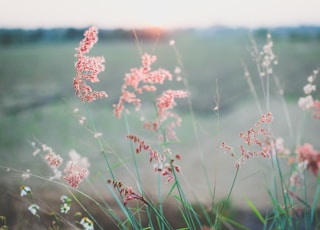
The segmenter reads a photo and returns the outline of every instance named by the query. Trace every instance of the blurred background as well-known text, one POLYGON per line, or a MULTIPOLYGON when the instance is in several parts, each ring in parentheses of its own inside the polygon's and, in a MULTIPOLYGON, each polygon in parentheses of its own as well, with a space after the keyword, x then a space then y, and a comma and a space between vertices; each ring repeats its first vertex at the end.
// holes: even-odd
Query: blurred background
MULTIPOLYGON (((266 108, 255 62, 251 55, 253 38, 260 50, 266 42, 266 34, 271 33, 273 41, 273 50, 280 64, 274 67, 274 74, 278 77, 283 90, 290 120, 286 117, 278 87, 271 81, 271 110, 275 117, 273 128, 275 135, 284 138, 286 146, 293 152, 298 144, 309 142, 319 149, 319 122, 311 119, 297 107, 298 98, 304 96, 303 87, 314 70, 320 67, 320 18, 318 12, 320 2, 315 0, 297 1, 209 1, 198 0, 193 2, 177 1, 89 1, 43 1, 39 0, 21 1, 16 0, 8 1, 0 0, 0 114, 0 156, 2 188, 1 193, 0 216, 12 212, 11 224, 20 217, 14 209, 20 205, 11 205, 14 199, 21 203, 19 196, 19 186, 23 184, 33 185, 46 192, 51 183, 31 178, 25 180, 11 169, 26 170, 49 178, 53 174, 40 156, 33 156, 32 142, 37 141, 49 145, 67 161, 69 150, 76 150, 79 154, 88 158, 91 164, 90 179, 99 189, 103 195, 108 196, 104 182, 110 175, 100 153, 101 149, 92 134, 79 124, 79 117, 72 111, 79 107, 79 114, 94 121, 98 131, 103 133, 107 155, 112 163, 118 179, 134 187, 136 177, 119 165, 119 159, 125 160, 127 169, 134 173, 129 144, 125 137, 127 130, 124 120, 118 120, 113 116, 112 107, 118 100, 124 75, 132 68, 140 66, 140 52, 146 52, 158 56, 153 69, 161 67, 171 71, 175 79, 181 76, 188 81, 195 118, 194 122, 186 100, 178 101, 177 110, 183 119, 182 126, 176 130, 181 142, 172 146, 173 151, 181 153, 183 159, 180 163, 182 170, 181 176, 190 195, 204 202, 211 198, 205 178, 205 174, 216 191, 217 200, 227 196, 235 172, 233 158, 223 154, 217 147, 222 140, 234 146, 239 144, 239 133, 248 129, 258 120, 259 112, 244 76, 244 65, 250 71, 262 108, 266 108), (106 91, 110 97, 88 104, 83 104, 75 97, 72 83, 74 75, 75 49, 83 37, 83 33, 91 24, 99 27, 99 41, 90 54, 106 57, 106 70, 99 75, 100 83, 92 85, 94 89, 106 91), (217 94, 220 98, 218 115, 214 109, 217 94), (177 66, 182 69, 181 74, 173 74, 177 66), (170 40, 175 40, 175 48, 169 45, 170 40)), ((248 197, 260 208, 264 209, 270 205, 265 187, 269 180, 270 163, 264 159, 253 159, 248 161, 241 170, 232 200, 237 208, 248 209, 243 197, 248 197)), ((146 155, 139 155, 142 178, 146 190, 153 194, 153 185, 158 182, 146 155)), ((140 114, 132 113, 128 118, 132 133, 148 137, 141 125, 140 114)), ((184 89, 183 81, 174 81, 167 84, 169 88, 184 89)), ((310 174, 307 181, 311 195, 317 180, 310 174)), ((147 108, 142 111, 145 118, 153 112, 147 108)))

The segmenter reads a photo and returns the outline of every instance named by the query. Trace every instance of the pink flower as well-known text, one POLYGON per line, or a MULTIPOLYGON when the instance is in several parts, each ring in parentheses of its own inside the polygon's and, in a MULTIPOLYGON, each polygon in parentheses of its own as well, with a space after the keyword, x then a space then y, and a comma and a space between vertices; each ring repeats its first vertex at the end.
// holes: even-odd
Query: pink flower
POLYGON ((76 72, 76 76, 73 81, 73 85, 75 90, 76 95, 83 101, 87 101, 90 102, 98 98, 107 97, 107 94, 103 91, 93 91, 90 86, 86 84, 86 79, 93 83, 100 81, 97 76, 100 72, 104 71, 104 61, 105 63, 104 57, 93 57, 85 56, 84 54, 88 53, 91 49, 98 39, 98 30, 94 27, 90 27, 84 34, 84 39, 80 43, 79 48, 76 48, 77 54, 76 53, 77 60, 75 63, 76 72))
POLYGON ((63 177, 71 187, 77 188, 78 186, 84 179, 88 174, 89 170, 78 165, 71 161, 69 161, 64 171, 66 174, 67 175, 63 177))
POLYGON ((313 174, 317 177, 320 166, 320 151, 314 150, 313 146, 310 144, 309 143, 305 143, 305 144, 297 148, 298 160, 301 162, 307 162, 307 169, 311 170, 313 174))
POLYGON ((300 97, 298 103, 299 107, 303 110, 307 110, 306 111, 310 110, 313 106, 314 104, 313 99, 311 95, 309 95, 305 97, 300 97))
POLYGON ((155 92, 157 88, 156 88, 155 84, 163 84, 165 80, 172 80, 172 76, 169 71, 160 68, 154 71, 151 71, 151 66, 156 60, 156 56, 152 56, 146 53, 141 56, 141 68, 131 68, 129 73, 125 74, 124 82, 121 88, 122 95, 120 96, 118 104, 114 105, 114 113, 117 118, 120 118, 122 113, 125 108, 126 103, 130 104, 134 104, 135 108, 138 110, 141 104, 141 100, 137 96, 136 94, 142 94, 144 90, 150 92, 155 92))
POLYGON ((318 100, 314 100, 313 107, 313 111, 312 111, 314 119, 320 119, 320 101, 318 100))
POLYGON ((42 144, 42 150, 48 153, 46 154, 45 159, 49 165, 55 168, 57 168, 62 164, 63 160, 60 155, 58 155, 54 152, 52 148, 44 144, 42 144))
MULTIPOLYGON (((150 145, 146 144, 145 141, 142 140, 138 137, 134 135, 129 135, 126 137, 138 145, 136 148, 136 153, 138 154, 143 150, 148 151, 149 153, 149 159, 150 163, 154 163, 154 170, 156 173, 160 173, 163 177, 167 178, 166 182, 170 182, 174 180, 174 176, 173 171, 174 169, 176 172, 180 172, 180 167, 174 164, 174 160, 181 160, 181 156, 180 154, 176 154, 174 159, 170 159, 171 164, 169 164, 166 160, 167 158, 165 154, 161 154, 156 150, 152 149, 150 145)), ((169 155, 173 155, 172 154, 168 148, 165 152, 169 155)))
POLYGON ((270 137, 270 132, 265 128, 261 126, 272 122, 273 118, 271 113, 269 112, 260 117, 258 121, 256 122, 255 126, 249 129, 245 132, 240 132, 240 137, 244 144, 239 145, 240 153, 236 154, 231 146, 226 145, 224 141, 220 146, 225 152, 229 152, 231 156, 236 158, 235 166, 238 170, 242 164, 248 159, 254 156, 260 156, 264 158, 269 158, 272 152, 272 146, 275 145, 275 141, 270 137), (271 141, 274 143, 271 145, 271 141))
POLYGON ((157 106, 159 111, 164 111, 173 108, 176 104, 175 102, 175 98, 185 98, 188 96, 187 92, 180 90, 168 90, 164 92, 163 92, 161 96, 157 98, 157 106))
POLYGON ((63 160, 60 156, 61 155, 58 155, 53 152, 49 152, 45 157, 45 159, 48 163, 50 166, 58 168, 56 167, 58 167, 62 164, 63 160))
POLYGON ((88 53, 93 46, 98 40, 98 31, 96 27, 90 27, 89 29, 84 32, 84 38, 80 43, 80 47, 76 49, 79 52, 85 54, 83 53, 88 53))
POLYGON ((120 181, 112 180, 107 180, 107 183, 111 185, 113 185, 113 187, 118 189, 119 193, 123 196, 124 196, 123 201, 123 205, 126 206, 128 202, 128 201, 135 200, 139 200, 143 202, 148 205, 148 203, 142 196, 137 193, 133 191, 132 187, 124 187, 122 183, 120 181))

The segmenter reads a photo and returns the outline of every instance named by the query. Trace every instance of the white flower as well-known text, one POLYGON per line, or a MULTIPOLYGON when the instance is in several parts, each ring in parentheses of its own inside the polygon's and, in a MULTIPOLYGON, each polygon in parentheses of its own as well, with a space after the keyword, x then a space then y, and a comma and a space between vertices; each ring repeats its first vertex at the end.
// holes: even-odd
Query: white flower
POLYGON ((64 204, 61 204, 60 208, 60 212, 63 214, 67 214, 70 209, 70 204, 66 203, 62 203, 64 204))
POLYGON ((80 222, 81 225, 83 226, 84 230, 94 230, 93 221, 86 217, 83 217, 80 222))
POLYGON ((311 95, 307 95, 309 96, 299 98, 298 104, 301 109, 304 110, 308 110, 313 107, 314 101, 313 103, 313 99, 311 95))
POLYGON ((30 187, 26 186, 21 186, 20 189, 21 190, 20 195, 21 197, 25 196, 29 194, 31 194, 31 190, 30 187))
POLYGON ((31 204, 28 208, 29 211, 34 215, 36 215, 39 209, 39 206, 35 204, 31 204))
POLYGON ((305 85, 303 89, 305 94, 309 94, 313 91, 316 91, 316 85, 308 84, 306 85, 305 85))

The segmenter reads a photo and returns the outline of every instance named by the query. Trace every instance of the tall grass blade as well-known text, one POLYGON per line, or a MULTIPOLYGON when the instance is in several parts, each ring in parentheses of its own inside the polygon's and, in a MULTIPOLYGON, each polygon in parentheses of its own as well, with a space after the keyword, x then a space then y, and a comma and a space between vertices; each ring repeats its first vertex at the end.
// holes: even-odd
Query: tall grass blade
POLYGON ((246 198, 244 198, 249 206, 253 212, 264 225, 266 225, 267 222, 266 221, 263 217, 260 212, 256 207, 249 199, 245 197, 246 198))

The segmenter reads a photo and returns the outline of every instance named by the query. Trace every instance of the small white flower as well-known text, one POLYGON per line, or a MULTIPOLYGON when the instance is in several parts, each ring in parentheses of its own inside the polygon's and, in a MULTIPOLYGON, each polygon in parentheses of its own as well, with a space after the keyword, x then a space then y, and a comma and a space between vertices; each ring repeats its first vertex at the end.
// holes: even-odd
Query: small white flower
POLYGON ((64 203, 62 204, 61 204, 60 208, 60 212, 63 214, 67 214, 70 209, 70 204, 68 203, 64 203))
POLYGON ((21 192, 20 193, 21 198, 22 197, 27 195, 30 194, 31 194, 31 190, 30 187, 26 186, 24 186, 24 185, 20 187, 21 192))
POLYGON ((80 222, 81 225, 83 226, 84 230, 94 230, 93 221, 86 217, 83 217, 80 222))
POLYGON ((29 211, 34 215, 36 215, 39 209, 40 209, 38 205, 34 204, 31 204, 28 208, 29 211))

